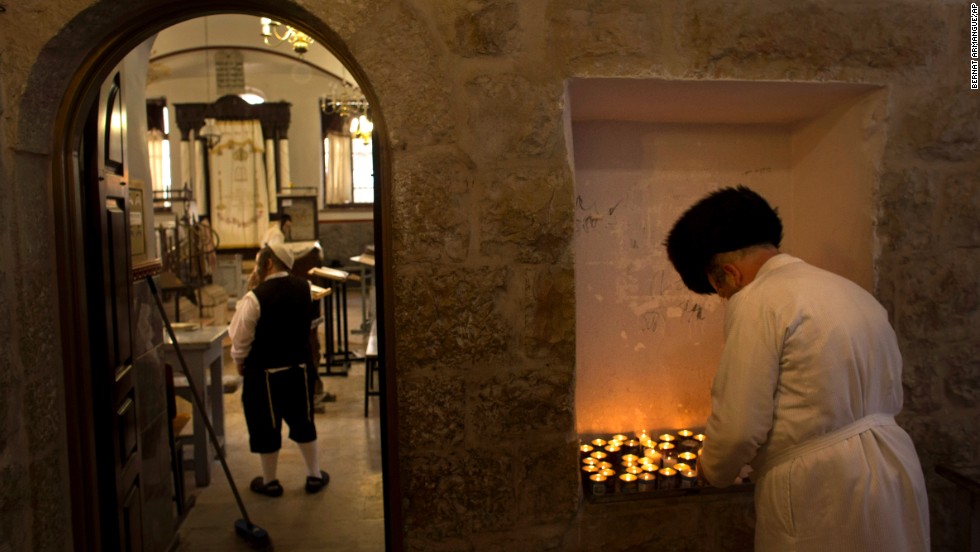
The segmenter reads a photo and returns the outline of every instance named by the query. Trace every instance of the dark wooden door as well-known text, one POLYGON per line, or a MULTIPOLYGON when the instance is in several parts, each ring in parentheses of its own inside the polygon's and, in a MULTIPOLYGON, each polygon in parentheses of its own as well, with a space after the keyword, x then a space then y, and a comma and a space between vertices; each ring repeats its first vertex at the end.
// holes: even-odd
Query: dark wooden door
POLYGON ((126 114, 122 71, 115 71, 104 84, 86 124, 84 154, 85 213, 87 233, 85 248, 92 361, 91 385, 98 479, 100 519, 103 551, 142 551, 141 527, 140 448, 137 399, 133 366, 132 325, 133 294, 126 159, 126 114))

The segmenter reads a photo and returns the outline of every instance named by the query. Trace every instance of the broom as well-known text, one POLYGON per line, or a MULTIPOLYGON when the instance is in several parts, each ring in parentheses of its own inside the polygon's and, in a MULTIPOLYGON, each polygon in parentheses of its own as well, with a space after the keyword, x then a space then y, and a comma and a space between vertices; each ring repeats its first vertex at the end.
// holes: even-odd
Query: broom
POLYGON ((204 423, 228 482, 243 518, 235 521, 234 526, 236 534, 245 539, 252 548, 262 550, 272 550, 271 538, 265 530, 251 522, 245 507, 226 462, 224 453, 209 419, 205 412, 205 407, 189 371, 173 329, 170 323, 153 279, 149 274, 146 278, 182 369, 187 379, 195 405, 204 423))

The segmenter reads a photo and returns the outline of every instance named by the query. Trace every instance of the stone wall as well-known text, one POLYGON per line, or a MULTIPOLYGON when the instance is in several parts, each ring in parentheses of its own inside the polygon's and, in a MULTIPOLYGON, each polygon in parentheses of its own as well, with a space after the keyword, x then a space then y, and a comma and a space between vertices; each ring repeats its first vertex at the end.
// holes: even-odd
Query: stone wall
MULTIPOLYGON (((980 277, 980 96, 969 90, 968 2, 886 1, 706 1, 474 0, 469 2, 328 0, 303 4, 255 1, 269 12, 302 17, 320 37, 346 46, 379 99, 380 125, 391 145, 391 266, 398 415, 398 460, 407 550, 639 550, 661 545, 696 550, 749 549, 751 502, 737 496, 716 501, 648 502, 636 508, 582 503, 574 465, 574 282, 570 250, 574 197, 565 121, 564 86, 569 77, 843 81, 884 85, 890 94, 885 150, 877 178, 877 294, 891 313, 906 360, 906 409, 900 420, 916 441, 929 484, 935 550, 954 550, 954 488, 933 472, 937 462, 980 462, 980 339, 980 277)), ((44 1, 3 4, 0 17, 0 277, 0 307, 16 319, 0 321, 0 382, 5 390, 0 419, 0 548, 50 550, 70 548, 64 427, 57 414, 63 403, 55 249, 54 218, 65 191, 50 175, 56 108, 88 50, 108 36, 144 24, 136 15, 153 1, 44 1)))

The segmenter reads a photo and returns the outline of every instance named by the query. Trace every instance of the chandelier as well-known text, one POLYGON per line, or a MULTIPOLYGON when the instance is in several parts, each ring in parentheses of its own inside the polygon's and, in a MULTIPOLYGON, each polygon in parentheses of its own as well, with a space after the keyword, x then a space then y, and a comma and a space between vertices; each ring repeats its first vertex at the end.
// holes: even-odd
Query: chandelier
POLYGON ((350 119, 348 128, 352 137, 360 139, 366 144, 370 143, 373 129, 373 123, 369 117, 369 105, 359 89, 344 79, 331 86, 327 96, 320 99, 320 107, 323 113, 336 115, 345 120, 350 119))
POLYGON ((261 34, 266 45, 275 47, 285 42, 289 43, 297 54, 302 55, 308 51, 309 47, 314 41, 309 35, 292 27, 266 17, 260 18, 261 34))

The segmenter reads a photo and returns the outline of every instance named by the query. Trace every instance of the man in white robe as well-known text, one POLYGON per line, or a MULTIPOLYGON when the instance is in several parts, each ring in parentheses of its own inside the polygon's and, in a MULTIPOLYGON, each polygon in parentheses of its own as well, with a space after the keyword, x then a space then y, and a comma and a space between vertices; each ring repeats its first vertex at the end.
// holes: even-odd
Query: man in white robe
POLYGON ((725 344, 712 389, 712 408, 698 472, 711 484, 720 488, 732 484, 746 463, 753 468, 757 517, 755 550, 762 551, 855 551, 924 552, 929 550, 928 504, 922 471, 911 438, 893 420, 902 408, 902 362, 896 337, 884 309, 870 294, 852 282, 778 251, 783 229, 777 214, 764 199, 745 187, 719 189, 695 204, 678 220, 667 239, 668 255, 687 286, 697 293, 717 293, 728 300, 724 324, 725 344))

